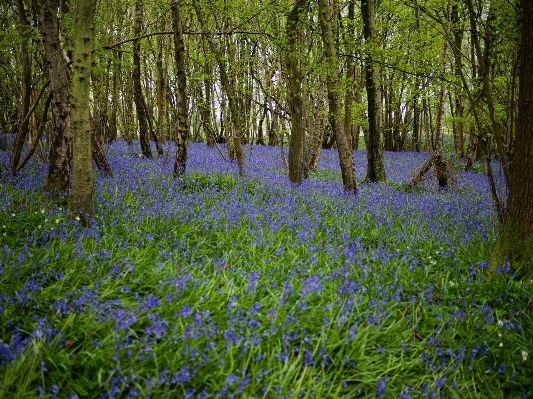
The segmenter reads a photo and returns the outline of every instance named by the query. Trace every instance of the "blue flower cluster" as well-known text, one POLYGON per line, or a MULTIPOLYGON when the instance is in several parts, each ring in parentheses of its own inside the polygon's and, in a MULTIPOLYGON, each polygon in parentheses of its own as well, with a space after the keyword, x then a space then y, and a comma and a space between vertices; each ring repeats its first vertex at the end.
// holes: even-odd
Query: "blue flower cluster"
MULTIPOLYGON (((0 376, 0 397, 25 388, 28 396, 125 398, 146 397, 224 398, 371 397, 429 398, 436 397, 517 397, 527 393, 527 382, 517 369, 531 367, 527 354, 532 348, 523 334, 524 312, 531 312, 532 287, 527 281, 517 282, 502 268, 491 282, 485 277, 491 248, 497 233, 495 214, 483 174, 457 172, 456 184, 444 191, 428 179, 415 191, 403 186, 428 155, 412 153, 385 153, 388 184, 362 184, 358 196, 344 194, 336 151, 323 150, 318 168, 301 186, 293 187, 284 174, 278 148, 246 146, 246 177, 239 179, 236 164, 223 160, 217 151, 196 143, 190 144, 186 176, 173 180, 171 168, 163 159, 140 159, 132 148, 120 140, 106 148, 115 178, 96 176, 96 221, 87 230, 67 218, 67 210, 39 203, 37 194, 44 180, 45 166, 33 163, 17 177, 2 176, 2 224, 33 223, 29 233, 0 243, 0 376), (22 196, 34 199, 24 208, 18 207, 22 196)), ((357 177, 365 177, 366 153, 357 150, 354 155, 357 177)), ((0 162, 6 162, 8 154, 0 153, 0 162)))

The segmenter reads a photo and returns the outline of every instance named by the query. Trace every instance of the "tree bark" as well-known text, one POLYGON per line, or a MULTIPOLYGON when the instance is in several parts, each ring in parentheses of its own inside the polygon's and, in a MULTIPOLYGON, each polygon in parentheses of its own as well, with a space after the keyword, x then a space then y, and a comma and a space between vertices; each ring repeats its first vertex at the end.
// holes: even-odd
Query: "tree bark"
POLYGON ((372 48, 377 47, 377 39, 375 21, 375 15, 374 0, 361 0, 361 4, 366 50, 366 87, 368 103, 369 137, 367 149, 367 161, 368 165, 366 179, 375 182, 386 180, 384 162, 381 93, 379 79, 379 73, 374 64, 373 59, 372 48))
MULTIPOLYGON (((456 154, 456 156, 460 159, 464 158, 464 131, 463 114, 464 108, 460 89, 457 89, 455 96, 455 116, 456 120, 454 124, 454 139, 456 154)), ((454 41, 452 46, 459 51, 460 51, 463 39, 463 23, 459 17, 458 3, 452 3, 452 28, 454 41)), ((461 72, 456 66, 454 74, 460 78, 461 72)))
MULTIPOLYGON (((435 152, 435 165, 438 182, 440 187, 443 188, 447 186, 448 178, 446 164, 443 159, 443 123, 445 103, 446 93, 446 87, 443 83, 440 90, 439 105, 437 114, 437 118, 435 152)), ((445 39, 443 54, 442 66, 443 72, 446 71, 448 46, 448 41, 445 39)), ((446 37, 450 37, 450 29, 447 23, 444 27, 446 33, 446 37)), ((451 4, 449 2, 447 12, 448 18, 452 11, 451 4)))
POLYGON ((119 105, 118 85, 119 81, 118 77, 119 71, 117 64, 118 56, 118 52, 116 52, 115 57, 112 62, 113 68, 112 94, 112 102, 111 106, 112 108, 111 115, 109 123, 109 128, 105 140, 111 143, 115 141, 118 138, 117 113, 119 105))
POLYGON ((49 138, 48 169, 44 190, 46 196, 55 201, 60 201, 69 192, 70 178, 70 169, 72 158, 72 136, 70 122, 70 101, 69 97, 70 83, 67 68, 67 62, 64 57, 59 36, 57 14, 59 5, 57 0, 43 0, 40 12, 40 20, 45 58, 49 66, 49 73, 51 82, 53 122, 54 126, 49 138))
MULTIPOLYGON (((162 39, 160 45, 161 46, 160 53, 160 60, 158 64, 158 81, 157 104, 157 127, 156 134, 160 141, 165 142, 163 128, 167 113, 166 110, 166 105, 168 78, 170 43, 170 38, 167 37, 162 39), (164 44, 164 51, 163 48, 163 42, 164 44)), ((166 23, 168 25, 168 19, 166 23)))
POLYGON ((420 147, 419 143, 420 137, 420 118, 419 99, 418 88, 419 87, 415 88, 416 92, 413 99, 413 137, 412 150, 416 152, 420 152, 420 147))
MULTIPOLYGON (((197 101, 198 109, 208 148, 209 147, 214 147, 216 143, 216 134, 212 126, 211 121, 210 103, 204 97, 202 93, 202 87, 198 87, 197 101)), ((207 81, 205 81, 206 93, 209 91, 207 81)))
POLYGON ((185 60, 185 50, 183 37, 183 33, 179 0, 171 0, 172 18, 173 22, 175 53, 175 60, 177 73, 178 89, 178 99, 177 103, 178 113, 178 120, 176 146, 176 152, 173 175, 176 177, 183 175, 186 169, 187 151, 187 141, 189 126, 187 87, 185 60))
MULTIPOLYGON (((348 138, 351 149, 355 149, 355 139, 353 133, 353 123, 352 116, 354 96, 354 90, 356 73, 355 64, 352 57, 347 57, 346 68, 346 89, 344 107, 345 107, 344 116, 344 131, 348 138)), ((348 29, 348 41, 350 44, 355 42, 353 25, 355 17, 355 0, 350 0, 348 4, 348 18, 349 22, 348 29)))
POLYGON ((13 173, 14 173, 19 163, 23 148, 28 132, 29 118, 26 118, 30 110, 30 105, 32 86, 32 81, 31 60, 28 49, 29 42, 28 33, 29 25, 27 21, 25 7, 22 0, 17 0, 17 6, 19 17, 21 44, 22 83, 22 102, 20 112, 17 134, 13 151, 12 166, 13 173))
POLYGON ((490 116, 492 131, 496 140, 498 156, 500 159, 506 182, 509 182, 510 178, 509 164, 506 156, 500 126, 496 118, 496 112, 490 87, 489 76, 484 57, 482 52, 477 30, 476 16, 473 3, 473 0, 466 0, 469 11, 472 40, 476 51, 481 77, 482 77, 484 94, 486 98, 490 116))
POLYGON ((500 228, 500 236, 493 253, 493 267, 501 266, 506 259, 511 263, 511 267, 521 275, 530 275, 533 267, 533 128, 533 2, 524 1, 522 15, 521 62, 519 76, 518 116, 517 120, 515 146, 512 171, 508 185, 509 193, 503 222, 500 228))
MULTIPOLYGON (((144 97, 142 92, 141 75, 140 48, 140 40, 135 40, 133 44, 133 62, 134 66, 133 75, 133 80, 134 100, 137 113, 141 151, 143 155, 148 158, 152 158, 152 154, 150 146, 150 136, 146 111, 144 97)), ((135 37, 140 36, 142 19, 142 0, 137 0, 136 4, 134 30, 135 37)))
POLYGON ((326 58, 328 66, 327 71, 327 94, 329 106, 328 120, 336 139, 344 188, 345 192, 350 192, 357 193, 357 184, 351 149, 351 147, 345 134, 341 112, 339 89, 339 63, 336 50, 331 22, 332 16, 332 10, 330 5, 326 3, 326 0, 318 0, 319 10, 319 16, 326 58))
POLYGON ((71 100, 71 120, 73 131, 73 159, 72 186, 70 194, 69 216, 81 220, 84 226, 88 226, 93 217, 94 211, 94 179, 92 167, 92 146, 91 142, 92 134, 90 115, 91 68, 94 30, 94 18, 97 0, 81 0, 78 4, 74 42, 73 61, 73 70, 71 100))
POLYGON ((291 125, 291 133, 289 147, 289 158, 288 162, 289 170, 289 178, 291 182, 299 184, 303 181, 305 175, 304 166, 305 132, 304 127, 304 116, 302 102, 301 84, 303 76, 298 60, 300 52, 298 42, 301 36, 300 29, 301 29, 302 17, 305 12, 308 5, 308 0, 295 0, 294 6, 288 16, 286 28, 286 35, 288 39, 288 47, 285 60, 288 79, 288 91, 291 125))

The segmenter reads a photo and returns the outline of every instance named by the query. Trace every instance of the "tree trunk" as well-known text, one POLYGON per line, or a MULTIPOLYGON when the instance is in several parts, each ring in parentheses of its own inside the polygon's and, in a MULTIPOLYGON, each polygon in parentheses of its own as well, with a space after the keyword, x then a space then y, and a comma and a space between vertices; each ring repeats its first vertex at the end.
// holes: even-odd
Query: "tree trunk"
POLYGON ((418 87, 414 90, 416 90, 413 101, 413 141, 412 150, 416 152, 420 152, 420 143, 419 145, 420 137, 420 117, 419 100, 418 87))
POLYGON ((157 131, 154 127, 153 112, 153 108, 151 98, 151 92, 150 88, 152 80, 151 71, 147 71, 145 78, 146 96, 143 96, 143 102, 145 113, 147 119, 150 136, 156 145, 156 150, 159 156, 163 156, 163 150, 161 140, 161 138, 157 136, 157 131))
MULTIPOLYGON (((428 101, 426 95, 424 95, 422 99, 422 117, 424 134, 425 140, 424 147, 426 152, 430 152, 431 137, 430 136, 430 126, 428 106, 428 101)), ((426 84, 424 84, 424 89, 426 88, 426 84)))
MULTIPOLYGON (((211 120, 210 103, 203 96, 201 87, 198 88, 197 101, 198 109, 207 144, 208 147, 214 147, 216 143, 216 134, 211 124, 211 120)), ((206 93, 207 94, 209 90, 208 88, 207 81, 205 81, 206 93)))
POLYGON ((264 146, 265 145, 264 138, 263 127, 267 114, 267 103, 265 99, 265 103, 264 105, 257 124, 257 137, 256 144, 264 146))
MULTIPOLYGON (((51 102, 52 96, 52 92, 50 91, 45 102, 43 113, 38 125, 35 137, 30 147, 26 153, 23 159, 19 161, 17 165, 13 165, 14 168, 13 173, 14 174, 18 173, 32 157, 40 143, 41 138, 43 134, 48 112, 51 102)), ((44 156, 41 158, 44 159, 44 156)))
POLYGON ((522 38, 520 51, 521 61, 519 78, 518 118, 516 128, 516 137, 512 171, 508 185, 509 193, 503 223, 500 228, 500 236, 493 253, 493 267, 501 266, 506 259, 511 263, 511 267, 521 275, 530 275, 533 267, 533 128, 533 2, 524 0, 522 15, 522 38))
POLYGON ((17 134, 13 151, 12 166, 14 172, 18 166, 28 131, 29 119, 27 116, 30 110, 30 105, 32 86, 32 81, 31 60, 28 49, 29 42, 28 35, 29 25, 27 21, 25 7, 22 0, 17 0, 17 7, 19 16, 21 44, 22 84, 22 102, 20 112, 17 134))
POLYGON ((466 173, 472 169, 473 161, 474 154, 477 147, 478 138, 476 130, 476 125, 471 125, 470 130, 471 128, 469 142, 467 148, 466 156, 467 162, 465 168, 466 173))
POLYGON ((103 145, 98 141, 96 132, 91 122, 91 149, 92 157, 98 169, 109 176, 113 177, 112 169, 108 161, 103 148, 103 145))
MULTIPOLYGON (((357 81, 356 93, 354 99, 357 104, 361 104, 363 101, 361 89, 365 86, 365 82, 366 78, 364 74, 362 65, 358 66, 359 73, 353 78, 357 81)), ((354 132, 354 137, 352 141, 353 145, 353 149, 359 150, 359 140, 361 129, 363 132, 363 141, 366 143, 368 139, 367 127, 360 122, 355 125, 354 132)), ((366 119, 366 114, 364 110, 360 110, 359 115, 360 120, 363 121, 366 119)))
POLYGON ((177 107, 178 109, 178 121, 176 145, 176 152, 173 175, 176 177, 183 175, 186 169, 187 151, 187 142, 189 126, 188 108, 187 87, 185 60, 185 51, 180 8, 179 4, 179 0, 171 0, 171 3, 174 37, 176 71, 177 69, 178 95, 177 107))
POLYGON ((367 163, 368 163, 366 179, 375 182, 386 180, 384 163, 383 142, 382 110, 381 101, 381 93, 379 81, 379 73, 374 64, 372 59, 373 55, 371 49, 377 45, 377 41, 375 19, 374 0, 361 0, 361 5, 363 21, 365 42, 367 46, 366 63, 366 86, 368 102, 369 136, 367 151, 367 163))
POLYGON ((510 178, 509 164, 506 156, 500 126, 496 118, 496 112, 491 91, 488 72, 483 54, 481 50, 477 29, 476 18, 476 14, 474 9, 473 0, 467 0, 470 18, 471 32, 472 40, 475 47, 478 60, 481 77, 482 77, 484 93, 486 98, 490 116, 492 130, 497 144, 496 148, 498 153, 506 181, 509 182, 510 178))
MULTIPOLYGON (((454 135, 454 139, 456 154, 456 156, 460 159, 464 158, 464 129, 463 116, 464 108, 461 95, 461 90, 457 89, 455 96, 455 112, 454 135)), ((458 4, 454 3, 452 6, 452 28, 454 41, 452 46, 458 51, 460 51, 462 46, 464 25, 459 16, 458 4)), ((461 70, 456 67, 455 70, 455 75, 461 78, 461 70)))
POLYGON ((287 73, 289 81, 288 86, 288 94, 291 123, 291 132, 289 148, 289 178, 292 183, 301 183, 305 177, 304 164, 305 134, 302 102, 301 83, 303 76, 299 63, 299 39, 301 36, 301 29, 302 17, 305 12, 308 5, 308 0, 295 0, 294 6, 288 16, 286 28, 286 35, 288 39, 288 48, 286 54, 286 63, 287 73))
MULTIPOLYGON (((435 165, 438 182, 440 187, 443 188, 447 186, 448 178, 446 164, 443 159, 443 123, 446 93, 446 86, 442 84, 440 91, 439 105, 437 115, 436 137, 435 150, 435 165)), ((442 67, 443 72, 446 70, 448 46, 448 41, 446 40, 444 44, 442 67)), ((449 37, 450 31, 449 26, 446 24, 444 28, 446 32, 446 36, 449 37)), ((448 5, 448 16, 450 16, 452 10, 450 2, 448 5)))
POLYGON ((72 186, 70 194, 69 216, 81 220, 84 226, 88 226, 93 217, 94 209, 94 180, 92 166, 92 157, 90 111, 91 68, 94 27, 93 23, 97 0, 81 0, 78 4, 74 42, 73 61, 73 70, 71 100, 71 120, 74 138, 73 143, 73 159, 72 186))
POLYGON ((328 0, 318 0, 319 10, 319 16, 326 59, 328 65, 327 72, 327 94, 329 105, 329 112, 328 117, 331 128, 336 139, 344 188, 345 192, 350 192, 357 193, 357 184, 351 149, 351 147, 345 133, 341 113, 339 89, 339 63, 336 51, 331 21, 332 17, 332 10, 330 5, 325 2, 328 0))
MULTIPOLYGON (((352 116, 354 96, 355 76, 356 78, 355 65, 353 57, 347 57, 346 64, 346 83, 344 108, 344 131, 348 139, 351 150, 355 149, 355 139, 353 135, 353 123, 352 116)), ((355 0, 350 0, 348 4, 348 33, 348 43, 355 43, 353 24, 355 17, 355 0)))
POLYGON ((72 158, 72 136, 70 122, 70 102, 69 98, 70 84, 67 68, 67 62, 64 57, 59 36, 57 14, 59 5, 57 0, 43 0, 40 12, 40 20, 45 58, 49 66, 49 71, 53 99, 52 104, 53 122, 54 126, 49 137, 48 171, 44 188, 45 195, 54 201, 60 201, 68 193, 70 182, 70 169, 72 158))
POLYGON ((115 52, 115 56, 112 63, 113 67, 112 95, 112 102, 111 107, 112 107, 110 120, 109 123, 109 128, 105 140, 106 142, 111 143, 115 141, 118 136, 117 115, 119 104, 118 85, 119 81, 118 77, 119 73, 118 62, 118 52, 115 52))
MULTIPOLYGON (((170 43, 170 38, 168 37, 161 39, 158 67, 157 101, 157 122, 156 135, 160 141, 164 141, 164 135, 163 128, 165 119, 166 111, 167 84, 168 80, 169 59, 170 43), (164 44, 164 51, 163 48, 163 42, 164 44)), ((165 25, 168 31, 168 21, 165 25)))
MULTIPOLYGON (((142 91, 141 76, 140 47, 140 41, 136 39, 133 43, 133 62, 134 66, 133 75, 133 82, 134 100, 137 113, 141 151, 143 155, 148 158, 152 158, 152 154, 150 146, 150 136, 144 98, 142 91)), ((135 37, 139 37, 141 33, 142 13, 142 0, 137 0, 136 5, 135 14, 134 33, 135 37)))

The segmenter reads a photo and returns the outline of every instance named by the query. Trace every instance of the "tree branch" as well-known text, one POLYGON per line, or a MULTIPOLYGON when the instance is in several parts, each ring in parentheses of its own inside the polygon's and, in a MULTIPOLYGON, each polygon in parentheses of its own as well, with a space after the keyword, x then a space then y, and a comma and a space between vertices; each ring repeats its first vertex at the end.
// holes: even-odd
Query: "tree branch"
MULTIPOLYGON (((237 31, 231 30, 227 32, 218 32, 196 31, 184 31, 183 34, 186 35, 217 35, 217 36, 238 34, 257 35, 263 35, 268 37, 273 38, 270 34, 264 32, 244 31, 237 31)), ((112 50, 126 43, 146 38, 153 36, 162 35, 172 35, 175 33, 172 31, 161 31, 159 32, 155 32, 149 33, 136 37, 123 40, 119 42, 103 46, 103 48, 108 50, 112 50)))

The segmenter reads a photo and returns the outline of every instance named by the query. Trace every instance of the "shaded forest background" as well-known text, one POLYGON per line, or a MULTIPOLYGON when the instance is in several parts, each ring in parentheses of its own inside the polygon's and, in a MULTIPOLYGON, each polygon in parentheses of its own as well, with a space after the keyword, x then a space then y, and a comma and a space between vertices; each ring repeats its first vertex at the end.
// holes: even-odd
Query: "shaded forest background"
MULTIPOLYGON (((121 137, 130 143, 139 138, 141 156, 153 158, 150 141, 155 141, 158 156, 166 156, 163 143, 175 141, 174 177, 185 173, 188 141, 204 141, 218 148, 222 158, 238 162, 239 173, 244 176, 246 144, 279 146, 283 164, 291 182, 300 183, 316 168, 322 148, 337 148, 345 191, 358 193, 351 150, 366 148, 368 165, 365 181, 386 181, 382 151, 425 151, 433 154, 413 180, 414 186, 434 165, 440 187, 447 186, 449 170, 445 157, 467 158, 466 169, 471 168, 474 157, 482 161, 501 224, 505 219, 506 186, 529 187, 522 178, 511 183, 518 114, 518 95, 522 14, 529 15, 519 1, 497 0, 316 1, 251 2, 243 1, 124 1, 108 2, 53 0, 32 1, 16 0, 0 5, 2 32, 0 130, 14 134, 10 171, 16 174, 33 155, 49 163, 44 191, 57 199, 71 192, 71 215, 89 219, 94 209, 91 156, 100 170, 113 174, 104 154, 104 145, 121 137), (500 179, 494 177, 490 160, 498 158, 500 179), (282 146, 290 147, 287 160, 282 146)), ((517 214, 523 213, 532 190, 527 187, 520 197, 517 214)), ((532 223, 529 216, 525 227, 518 223, 524 237, 529 237, 532 223)))

